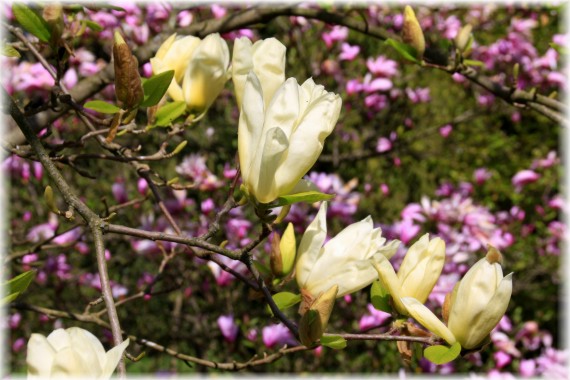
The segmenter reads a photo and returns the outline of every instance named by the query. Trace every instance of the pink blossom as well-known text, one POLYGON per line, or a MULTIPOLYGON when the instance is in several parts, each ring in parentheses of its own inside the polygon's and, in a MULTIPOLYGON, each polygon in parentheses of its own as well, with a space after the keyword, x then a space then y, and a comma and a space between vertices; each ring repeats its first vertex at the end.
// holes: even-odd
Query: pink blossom
POLYGON ((16 312, 15 314, 10 315, 9 319, 8 324, 11 329, 15 329, 19 327, 22 317, 20 313, 16 312))
POLYGON ((360 46, 356 45, 352 45, 343 42, 341 46, 341 52, 339 55, 339 60, 346 60, 351 61, 355 59, 358 55, 360 52, 360 46))
POLYGON ((128 201, 128 197, 124 180, 118 178, 117 182, 113 183, 112 188, 112 193, 117 203, 125 203, 128 201))
POLYGON ((237 172, 237 169, 235 168, 231 168, 229 164, 227 162, 224 166, 223 174, 224 178, 228 179, 232 179, 236 176, 237 172))
POLYGON ((211 7, 212 14, 213 14, 216 19, 218 19, 224 17, 227 13, 227 9, 219 5, 215 4, 214 3, 211 7))
POLYGON ((56 237, 52 240, 54 244, 63 245, 68 245, 77 241, 81 236, 83 232, 81 227, 77 227, 77 228, 72 229, 56 237))
POLYGON ((559 195, 556 195, 548 201, 548 206, 554 209, 559 210, 563 210, 565 205, 564 199, 559 195))
POLYGON ((454 73, 452 76, 452 78, 455 82, 460 83, 465 83, 467 79, 461 74, 459 73, 454 73))
POLYGON ((366 331, 372 328, 377 327, 384 324, 387 320, 391 318, 391 314, 375 309, 372 304, 367 304, 368 314, 366 314, 360 319, 359 323, 359 327, 360 331, 366 331))
POLYGON ((23 338, 19 338, 15 340, 12 346, 12 349, 14 352, 18 352, 22 350, 26 345, 26 340, 23 338))
POLYGON ((177 22, 178 26, 182 27, 186 27, 190 25, 191 24, 193 20, 193 16, 192 12, 187 10, 183 10, 177 14, 177 22))
POLYGON ((515 187, 519 189, 523 186, 532 183, 536 182, 541 176, 541 175, 531 170, 522 170, 515 174, 512 178, 512 183, 515 187))
POLYGON ((355 79, 350 79, 352 80, 347 81, 346 86, 346 90, 348 95, 351 95, 357 92, 358 92, 362 91, 363 87, 363 86, 359 81, 355 79))
POLYGON ((246 334, 246 339, 248 339, 250 341, 255 342, 257 339, 258 333, 257 329, 253 328, 249 330, 248 331, 246 334))
POLYGON ((397 66, 397 62, 386 58, 385 56, 378 56, 376 59, 368 58, 366 62, 367 67, 370 72, 375 75, 385 77, 390 77, 395 75, 398 73, 397 66))
POLYGON ((406 88, 405 90, 406 94, 411 101, 415 104, 420 103, 426 103, 430 101, 430 89, 428 88, 418 88, 414 89, 406 88))
POLYGON ((325 32, 321 35, 327 47, 330 48, 334 42, 345 41, 348 36, 348 28, 341 26, 335 25, 330 32, 325 32))
POLYGON ((225 340, 229 342, 233 342, 236 340, 239 330, 239 328, 235 322, 233 315, 222 315, 217 319, 217 323, 220 330, 225 340))
POLYGON ((390 140, 384 137, 379 138, 379 139, 377 143, 376 150, 377 152, 381 153, 389 151, 392 149, 392 144, 390 140))
POLYGON ((371 76, 367 75, 364 80, 362 84, 364 91, 369 92, 367 93, 378 91, 386 91, 390 90, 393 86, 392 80, 385 78, 378 78, 371 80, 371 76))
POLYGON ((493 358, 494 358, 496 364, 495 364, 498 369, 500 369, 504 367, 509 364, 512 360, 511 356, 502 351, 498 351, 493 354, 493 358))
POLYGON ((387 184, 383 183, 380 185, 380 189, 384 196, 385 194, 385 196, 389 195, 390 191, 389 186, 387 184))
POLYGON ((551 167, 559 162, 556 151, 549 151, 546 158, 542 159, 535 160, 531 165, 531 169, 542 168, 546 168, 551 167))
POLYGON ((54 236, 57 225, 50 222, 48 223, 44 223, 36 226, 30 229, 30 230, 26 236, 27 240, 33 243, 36 243, 50 238, 54 236))
POLYGON ((208 198, 202 202, 201 205, 201 209, 202 213, 206 215, 210 213, 215 207, 215 205, 212 199, 210 198, 208 198))
POLYGON ((398 224, 399 233, 399 237, 403 244, 408 244, 421 230, 420 226, 414 224, 412 220, 406 219, 398 224))
POLYGON ((137 189, 140 194, 144 196, 147 193, 148 189, 148 183, 145 179, 141 178, 139 178, 137 182, 137 189))
POLYGON ((380 111, 384 109, 388 106, 388 101, 386 96, 385 95, 377 94, 373 94, 366 96, 364 100, 365 105, 375 111, 380 111))
POLYGON ((534 360, 532 359, 522 359, 519 364, 519 372, 521 376, 525 378, 530 377, 536 376, 536 364, 534 360))
POLYGON ((447 138, 451 133, 453 129, 453 126, 449 124, 446 125, 439 128, 439 132, 442 137, 447 138))
POLYGON ((476 183, 479 185, 481 185, 486 182, 486 181, 492 177, 492 173, 490 172, 485 168, 479 168, 475 170, 473 175, 476 183))
POLYGON ((262 338, 263 342, 267 348, 271 348, 277 345, 281 346, 285 344, 290 345, 295 345, 296 343, 291 333, 288 328, 281 323, 267 326, 262 329, 262 338))

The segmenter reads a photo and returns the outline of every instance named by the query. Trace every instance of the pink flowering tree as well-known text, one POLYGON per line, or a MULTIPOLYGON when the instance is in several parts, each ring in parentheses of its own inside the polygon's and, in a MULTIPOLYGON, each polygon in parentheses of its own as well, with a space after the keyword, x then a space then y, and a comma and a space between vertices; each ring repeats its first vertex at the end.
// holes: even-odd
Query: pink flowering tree
POLYGON ((103 373, 134 374, 186 374, 210 371, 375 373, 420 373, 567 378, 568 352, 560 340, 563 301, 560 258, 567 227, 560 218, 567 206, 559 181, 562 165, 558 145, 566 109, 561 99, 568 83, 562 64, 568 53, 568 35, 559 30, 562 8, 552 5, 414 6, 286 5, 264 6, 111 3, 97 4, 46 3, 42 6, 15 2, 2 4, 2 86, 6 129, 2 137, 2 173, 6 186, 6 232, 1 301, 6 310, 4 351, 8 370, 16 374, 87 376, 96 356, 103 373), (63 347, 80 352, 85 337, 98 348, 68 360, 63 347))

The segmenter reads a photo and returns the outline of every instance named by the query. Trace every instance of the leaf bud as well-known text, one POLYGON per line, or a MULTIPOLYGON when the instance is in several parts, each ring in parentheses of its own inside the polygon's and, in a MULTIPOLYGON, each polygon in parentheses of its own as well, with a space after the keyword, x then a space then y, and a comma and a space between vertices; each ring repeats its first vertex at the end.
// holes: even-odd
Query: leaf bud
POLYGON ((299 337, 302 344, 309 347, 320 338, 326 330, 327 325, 334 306, 335 299, 339 289, 338 285, 333 285, 332 287, 318 296, 310 306, 307 312, 303 316, 299 324, 299 337))
POLYGON ((118 100, 123 103, 125 109, 130 109, 138 106, 144 98, 144 94, 140 76, 138 70, 138 62, 136 58, 131 52, 129 47, 119 32, 115 30, 114 37, 113 53, 115 76, 115 92, 118 100))
POLYGON ((468 24, 464 26, 463 26, 461 30, 458 33, 454 40, 454 41, 456 48, 462 51, 466 50, 466 48, 468 44, 471 37, 472 27, 472 25, 468 24))
POLYGON ((422 29, 417 19, 413 10, 410 6, 406 6, 404 10, 404 20, 402 33, 402 38, 405 43, 415 48, 416 52, 416 58, 421 59, 423 56, 425 49, 425 41, 422 29))

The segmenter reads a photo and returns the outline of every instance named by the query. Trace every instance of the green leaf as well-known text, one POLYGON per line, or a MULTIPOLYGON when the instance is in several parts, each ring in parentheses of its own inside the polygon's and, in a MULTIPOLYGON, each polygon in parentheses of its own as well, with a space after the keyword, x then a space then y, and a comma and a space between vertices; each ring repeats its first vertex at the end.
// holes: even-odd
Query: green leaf
POLYGON ((320 339, 320 344, 327 347, 338 350, 346 348, 347 344, 347 340, 340 336, 331 335, 327 335, 329 336, 322 336, 320 339))
POLYGON ((389 300, 390 297, 388 291, 384 288, 379 280, 375 280, 372 284, 370 292, 372 305, 378 310, 380 310, 388 313, 392 312, 389 300))
POLYGON ((401 42, 389 38, 384 42, 392 47, 405 59, 415 63, 420 63, 420 61, 416 58, 417 52, 415 48, 411 46, 401 42))
POLYGON ((18 297, 20 293, 18 292, 10 294, 9 295, 5 297, 0 300, 0 306, 6 305, 7 304, 13 301, 18 297))
POLYGON ((30 270, 19 275, 9 280, 5 284, 8 289, 7 294, 17 293, 23 293, 34 279, 36 274, 36 270, 30 270))
POLYGON ((293 306, 300 302, 301 302, 301 295, 289 292, 281 292, 273 295, 272 297, 279 309, 284 310, 293 306))
POLYGON ((329 194, 321 193, 317 191, 309 191, 305 192, 278 197, 276 206, 271 207, 277 207, 291 204, 301 202, 313 203, 318 201, 327 200, 334 198, 335 194, 329 194))
POLYGON ((46 21, 34 11, 27 6, 23 3, 19 2, 15 2, 12 6, 12 10, 15 18, 22 26, 25 30, 37 37, 40 41, 45 42, 49 42, 51 37, 51 33, 46 21))
POLYGON ((169 70, 154 76, 146 80, 143 84, 144 98, 140 106, 143 107, 150 107, 158 104, 161 99, 164 95, 169 87, 172 81, 174 74, 174 70, 169 70))
POLYGON ((465 65, 472 66, 482 66, 485 64, 482 61, 466 59, 467 60, 463 60, 463 62, 465 65))
POLYGON ((452 361, 458 357, 461 351, 461 346, 458 341, 450 347, 445 346, 441 345, 437 345, 428 347, 424 350, 424 357, 435 364, 439 365, 447 363, 452 361))
POLYGON ((108 114, 115 114, 117 113, 122 109, 112 104, 103 101, 97 100, 93 100, 95 101, 89 101, 84 104, 84 108, 87 108, 101 113, 108 114))
POLYGON ((99 32, 103 30, 103 27, 99 24, 93 21, 87 20, 83 20, 83 21, 87 27, 96 32, 99 32))
POLYGON ((2 47, 2 52, 1 54, 7 57, 14 57, 18 58, 21 57, 20 53, 13 47, 9 45, 3 44, 2 47))
POLYGON ((159 109, 156 114, 156 120, 154 124, 156 126, 166 126, 170 125, 173 121, 184 113, 186 109, 186 103, 183 101, 178 101, 176 102, 168 103, 159 109))

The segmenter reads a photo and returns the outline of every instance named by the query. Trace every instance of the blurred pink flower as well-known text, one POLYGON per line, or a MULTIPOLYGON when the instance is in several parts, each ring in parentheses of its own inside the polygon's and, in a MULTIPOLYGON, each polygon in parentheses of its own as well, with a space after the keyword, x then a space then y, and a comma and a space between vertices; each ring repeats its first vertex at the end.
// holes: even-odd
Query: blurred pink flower
POLYGON ((384 137, 380 137, 382 138, 379 138, 377 143, 376 150, 377 152, 381 153, 389 151, 392 149, 392 144, 390 140, 384 137))
POLYGON ((519 364, 519 372, 522 377, 525 378, 536 376, 536 364, 534 360, 532 359, 522 359, 519 364))
POLYGON ((473 176, 475 181, 478 185, 481 185, 485 182, 492 177, 492 173, 490 172, 485 168, 477 168, 474 172, 473 176))
POLYGON ((354 93, 362 91, 363 87, 361 83, 358 80, 354 79, 350 79, 352 80, 348 80, 346 84, 346 90, 348 95, 354 94, 354 93))
POLYGON ((439 132, 442 137, 447 138, 451 133, 453 129, 453 126, 449 124, 446 125, 439 128, 439 132))
POLYGON ((23 338, 19 338, 15 340, 12 346, 13 353, 14 352, 18 352, 22 350, 26 345, 26 340, 23 338))
POLYGON ((374 327, 384 324, 384 322, 391 318, 391 314, 375 309, 372 304, 367 304, 368 313, 361 317, 359 323, 359 327, 360 331, 366 331, 374 327))
POLYGON ((384 196, 385 195, 389 195, 390 191, 388 184, 383 183, 380 185, 380 189, 384 196))
POLYGON ((341 26, 336 25, 328 32, 323 32, 322 37, 327 47, 330 48, 334 42, 343 41, 345 41, 348 36, 348 28, 341 26))
POLYGON ((515 174, 512 178, 512 184, 519 190, 525 185, 536 182, 541 176, 541 175, 531 170, 522 170, 515 174))
POLYGON ((193 19, 193 14, 192 12, 187 10, 183 10, 177 14, 177 20, 178 26, 182 27, 186 27, 190 25, 192 23, 193 19))
POLYGON ((201 209, 202 213, 207 215, 208 214, 215 208, 215 205, 212 199, 211 198, 207 198, 207 199, 201 202, 201 209))
POLYGON ((385 56, 379 56, 374 59, 369 57, 366 62, 367 67, 370 72, 375 75, 385 77, 390 77, 396 75, 398 72, 397 68, 398 66, 397 62, 386 58, 385 56))
POLYGON ((215 4, 214 3, 211 7, 212 14, 213 14, 216 19, 218 19, 224 17, 227 13, 227 9, 219 5, 215 4))
POLYGON ((285 344, 289 345, 289 346, 297 344, 288 328, 281 323, 267 326, 262 329, 262 338, 263 342, 267 348, 271 348, 275 346, 281 346, 285 344))
POLYGON ((225 340, 229 342, 233 342, 236 340, 239 330, 239 328, 235 322, 233 315, 222 315, 217 319, 217 323, 220 330, 225 340))
POLYGON ((420 103, 426 103, 430 101, 430 89, 428 88, 415 88, 417 89, 406 88, 405 90, 406 94, 411 101, 415 104, 420 103))
POLYGON ((343 42, 341 46, 341 52, 339 55, 339 60, 346 60, 351 61, 355 59, 358 55, 360 52, 360 46, 356 45, 352 45, 343 42))

